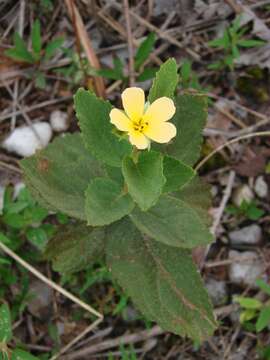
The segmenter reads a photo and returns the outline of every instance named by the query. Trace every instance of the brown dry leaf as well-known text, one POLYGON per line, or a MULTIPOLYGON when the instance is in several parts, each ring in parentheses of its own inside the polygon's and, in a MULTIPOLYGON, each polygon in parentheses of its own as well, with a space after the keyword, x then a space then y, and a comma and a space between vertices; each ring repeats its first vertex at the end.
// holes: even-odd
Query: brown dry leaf
POLYGON ((253 27, 251 33, 255 36, 259 38, 268 42, 266 45, 260 47, 256 47, 249 50, 242 54, 236 61, 237 64, 246 65, 246 66, 253 65, 257 65, 257 66, 270 68, 270 30, 263 20, 260 19, 250 8, 246 6, 242 6, 241 21, 241 25, 244 25, 251 21, 253 22, 253 27))
POLYGON ((253 22, 253 27, 251 33, 259 38, 264 40, 266 41, 270 41, 270 30, 263 20, 260 19, 250 8, 246 6, 242 6, 241 8, 242 10, 240 17, 241 15, 241 25, 244 25, 251 21, 253 22))
POLYGON ((221 16, 219 17, 225 18, 230 15, 231 15, 233 11, 230 6, 223 1, 221 2, 222 1, 211 0, 206 3, 205 1, 201 0, 196 0, 195 3, 195 10, 198 15, 203 19, 205 20, 209 20, 216 16, 221 16))
POLYGON ((255 177, 265 172, 265 168, 270 155, 270 149, 269 149, 265 147, 255 148, 257 147, 250 147, 252 148, 247 148, 240 162, 234 166, 234 168, 237 173, 238 174, 242 176, 251 177, 255 177))
POLYGON ((268 44, 258 48, 254 48, 247 51, 241 55, 240 56, 236 61, 237 64, 248 66, 253 65, 255 65, 262 68, 269 68, 270 70, 270 44, 268 44))

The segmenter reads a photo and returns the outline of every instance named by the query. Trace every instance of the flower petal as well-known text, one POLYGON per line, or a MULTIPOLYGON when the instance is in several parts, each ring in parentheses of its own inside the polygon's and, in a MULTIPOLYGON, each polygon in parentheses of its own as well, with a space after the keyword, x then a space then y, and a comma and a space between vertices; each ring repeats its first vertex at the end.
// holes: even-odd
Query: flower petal
POLYGON ((172 138, 176 136, 176 132, 177 132, 175 125, 171 123, 159 121, 160 122, 149 123, 149 126, 145 129, 144 134, 149 138, 159 143, 165 143, 169 142, 172 138))
POLYGON ((145 99, 144 91, 141 89, 136 87, 132 87, 124 90, 121 97, 122 97, 122 101, 124 109, 129 118, 133 121, 135 121, 139 120, 142 116, 144 111, 145 99))
POLYGON ((110 122, 116 126, 120 131, 129 131, 131 126, 131 122, 127 116, 121 111, 118 109, 115 108, 111 110, 110 115, 110 122))
POLYGON ((139 149, 145 149, 149 147, 150 142, 148 138, 142 133, 138 131, 131 131, 129 134, 129 140, 131 144, 136 146, 139 149))
POLYGON ((150 104, 143 117, 144 121, 166 121, 172 118, 175 112, 175 107, 174 103, 170 98, 166 97, 162 97, 152 102, 154 103, 150 104))

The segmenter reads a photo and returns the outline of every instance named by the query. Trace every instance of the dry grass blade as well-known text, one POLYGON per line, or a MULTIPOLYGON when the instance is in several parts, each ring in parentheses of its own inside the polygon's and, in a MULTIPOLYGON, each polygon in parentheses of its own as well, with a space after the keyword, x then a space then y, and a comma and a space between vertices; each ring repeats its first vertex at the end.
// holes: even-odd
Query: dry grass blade
POLYGON ((123 5, 126 23, 127 35, 128 48, 129 60, 129 72, 130 86, 133 86, 135 82, 134 65, 133 43, 132 34, 130 17, 129 10, 129 1, 127 0, 123 0, 123 5))
MULTIPOLYGON (((76 26, 75 32, 78 34, 81 44, 84 49, 87 58, 91 66, 96 69, 100 69, 99 61, 94 51, 90 40, 83 22, 79 12, 76 6, 72 0, 65 0, 66 5, 70 16, 72 20, 72 14, 74 13, 75 26, 76 26)), ((97 95, 104 98, 105 96, 105 88, 104 83, 102 77, 95 77, 94 82, 96 90, 97 95)))
POLYGON ((163 334, 164 332, 159 326, 155 326, 149 330, 144 330, 134 334, 129 334, 118 337, 114 339, 110 339, 97 344, 92 345, 88 347, 82 349, 60 358, 62 360, 70 360, 81 359, 91 354, 95 354, 112 348, 118 347, 121 345, 129 344, 133 344, 139 342, 144 341, 150 338, 163 334))

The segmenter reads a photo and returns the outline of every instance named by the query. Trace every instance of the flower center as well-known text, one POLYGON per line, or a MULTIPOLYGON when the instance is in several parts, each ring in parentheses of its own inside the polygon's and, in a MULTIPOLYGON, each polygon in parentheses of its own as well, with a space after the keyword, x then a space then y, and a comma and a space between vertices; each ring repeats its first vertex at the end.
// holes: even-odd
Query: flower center
POLYGON ((143 133, 148 126, 149 125, 147 121, 144 121, 142 118, 137 121, 133 121, 133 129, 138 132, 143 133))

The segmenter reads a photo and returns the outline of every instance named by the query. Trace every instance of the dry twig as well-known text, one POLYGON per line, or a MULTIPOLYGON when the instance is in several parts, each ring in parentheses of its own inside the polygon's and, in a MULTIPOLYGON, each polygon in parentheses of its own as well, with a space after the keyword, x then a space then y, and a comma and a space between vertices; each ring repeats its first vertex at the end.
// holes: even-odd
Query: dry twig
POLYGON ((235 178, 235 174, 236 175, 234 170, 231 170, 229 176, 226 188, 223 195, 221 202, 215 217, 211 230, 212 233, 215 234, 217 230, 219 224, 221 220, 224 210, 231 195, 232 190, 235 178))
POLYGON ((49 279, 31 265, 24 260, 15 253, 0 240, 0 248, 3 252, 9 256, 26 269, 43 282, 47 285, 63 295, 70 300, 86 310, 97 317, 98 319, 93 323, 83 332, 78 336, 69 344, 61 350, 59 354, 57 354, 50 359, 54 360, 58 358, 60 353, 64 352, 68 349, 76 342, 82 338, 87 333, 98 325, 103 319, 103 315, 84 302, 68 291, 49 279))
POLYGON ((130 86, 134 86, 135 80, 134 58, 133 48, 133 44, 132 33, 130 17, 129 10, 129 1, 127 0, 123 0, 123 6, 126 24, 127 34, 128 49, 129 59, 129 84, 130 86))
POLYGON ((238 137, 226 142, 218 147, 214 150, 212 152, 199 162, 195 169, 197 171, 213 156, 217 153, 219 152, 226 147, 227 147, 232 144, 236 143, 242 140, 251 138, 255 137, 266 136, 270 136, 270 131, 260 131, 262 132, 257 132, 241 136, 238 137))
MULTIPOLYGON (((70 16, 72 19, 72 14, 74 11, 74 18, 76 29, 75 33, 77 31, 82 47, 83 47, 90 65, 96 70, 100 69, 99 61, 94 51, 90 40, 79 12, 76 6, 72 0, 65 0, 66 5, 70 16)), ((104 83, 102 77, 95 77, 94 80, 97 95, 101 97, 105 97, 105 88, 104 83)))
POLYGON ((151 330, 144 330, 140 332, 134 334, 130 334, 117 337, 118 338, 108 340, 85 348, 74 352, 68 355, 65 355, 65 358, 59 358, 65 360, 71 360, 80 359, 91 354, 95 354, 102 351, 123 345, 127 344, 131 344, 143 341, 152 337, 160 335, 165 332, 158 326, 154 326, 151 330))

